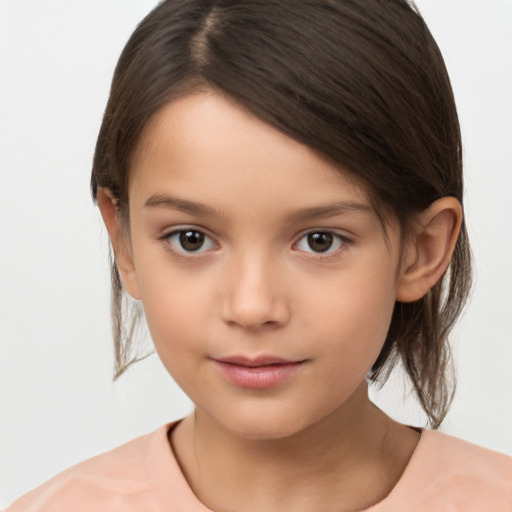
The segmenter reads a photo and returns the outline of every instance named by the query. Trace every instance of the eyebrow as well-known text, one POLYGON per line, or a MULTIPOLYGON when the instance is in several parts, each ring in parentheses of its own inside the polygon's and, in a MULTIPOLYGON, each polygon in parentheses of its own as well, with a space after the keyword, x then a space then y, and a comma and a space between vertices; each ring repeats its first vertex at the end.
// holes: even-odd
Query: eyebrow
POLYGON ((331 217, 348 213, 353 212, 371 213, 373 210, 369 205, 350 201, 340 201, 335 203, 302 209, 291 213, 288 217, 289 222, 298 222, 331 217))
POLYGON ((223 217, 218 210, 198 202, 178 198, 163 194, 154 194, 145 202, 144 207, 151 208, 163 208, 175 210, 191 214, 204 216, 223 217))
MULTIPOLYGON (((286 218, 288 222, 298 222, 331 217, 351 212, 357 212, 370 213, 374 210, 367 204, 349 201, 340 201, 334 203, 301 209, 290 213, 286 218)), ((194 215, 208 216, 220 218, 225 217, 218 210, 202 203, 174 197, 164 194, 154 194, 145 202, 144 207, 149 208, 162 208, 175 210, 194 215)))

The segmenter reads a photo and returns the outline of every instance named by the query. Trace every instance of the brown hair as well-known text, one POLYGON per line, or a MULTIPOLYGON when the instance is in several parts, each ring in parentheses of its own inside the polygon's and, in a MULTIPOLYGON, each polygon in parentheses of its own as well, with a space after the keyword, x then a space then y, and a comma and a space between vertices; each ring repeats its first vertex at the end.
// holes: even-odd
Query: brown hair
MULTIPOLYGON (((172 99, 204 87, 222 92, 258 117, 293 138, 310 146, 365 184, 381 211, 392 212, 406 233, 408 220, 442 196, 453 196, 462 203, 463 193, 460 129, 450 82, 441 53, 415 5, 403 0, 168 0, 161 2, 139 25, 123 50, 115 71, 110 96, 96 145, 91 184, 94 199, 100 186, 108 188, 116 199, 120 215, 128 222, 128 188, 129 160, 145 124, 157 110, 172 99)), ((420 300, 413 303, 396 303, 385 344, 369 375, 369 380, 384 382, 397 362, 402 362, 431 426, 437 429, 448 411, 454 389, 447 336, 464 305, 471 283, 470 251, 464 222, 449 269, 438 283, 420 300)), ((133 334, 141 311, 129 312, 116 264, 112 258, 112 306, 117 378, 132 362, 133 334)))

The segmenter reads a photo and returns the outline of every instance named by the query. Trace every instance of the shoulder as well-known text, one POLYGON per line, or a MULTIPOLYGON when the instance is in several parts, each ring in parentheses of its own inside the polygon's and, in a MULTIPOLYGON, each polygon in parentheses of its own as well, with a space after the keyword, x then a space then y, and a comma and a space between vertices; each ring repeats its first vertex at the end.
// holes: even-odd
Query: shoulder
POLYGON ((455 437, 435 431, 425 431, 425 448, 429 452, 425 454, 425 464, 431 466, 441 472, 443 479, 450 479, 454 485, 457 481, 466 488, 465 492, 470 493, 469 485, 474 485, 476 490, 491 490, 497 495, 507 496, 511 500, 507 503, 512 509, 512 458, 505 454, 490 450, 455 437))
POLYGON ((62 512, 71 510, 75 512, 97 510, 122 512, 130 510, 147 510, 144 501, 151 485, 150 471, 148 469, 148 460, 150 452, 163 452, 168 430, 171 425, 165 425, 156 431, 137 438, 112 450, 82 462, 64 471, 42 485, 15 501, 5 512, 62 512))
POLYGON ((507 455, 493 451, 452 436, 436 431, 423 430, 421 439, 401 479, 395 489, 383 503, 382 511, 387 511, 389 505, 393 511, 413 509, 418 512, 436 511, 493 512, 512 512, 512 458, 507 455))

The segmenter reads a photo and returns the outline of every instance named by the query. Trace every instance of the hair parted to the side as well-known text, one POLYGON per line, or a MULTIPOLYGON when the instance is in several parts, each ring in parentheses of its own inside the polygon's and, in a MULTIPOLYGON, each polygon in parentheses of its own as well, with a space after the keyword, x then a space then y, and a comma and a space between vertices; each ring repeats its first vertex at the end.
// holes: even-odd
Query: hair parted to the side
MULTIPOLYGON (((385 223, 387 214, 395 216, 405 234, 411 217, 442 196, 453 196, 462 203, 463 195, 461 142, 458 119, 449 78, 439 49, 414 4, 400 0, 164 0, 139 24, 123 51, 116 68, 94 158, 91 185, 94 199, 100 186, 108 188, 116 200, 121 220, 129 230, 128 193, 130 158, 144 126, 156 111, 177 97, 205 89, 216 90, 291 137, 311 147, 365 185, 385 223)), ((401 360, 432 428, 437 428, 447 413, 454 391, 449 346, 447 337, 466 300, 471 282, 471 258, 464 221, 451 263, 443 278, 418 302, 396 304, 386 342, 368 377, 372 381, 384 382, 397 362, 401 360)), ((112 259, 112 309, 117 378, 133 361, 133 334, 141 309, 130 311, 114 259, 112 259)))

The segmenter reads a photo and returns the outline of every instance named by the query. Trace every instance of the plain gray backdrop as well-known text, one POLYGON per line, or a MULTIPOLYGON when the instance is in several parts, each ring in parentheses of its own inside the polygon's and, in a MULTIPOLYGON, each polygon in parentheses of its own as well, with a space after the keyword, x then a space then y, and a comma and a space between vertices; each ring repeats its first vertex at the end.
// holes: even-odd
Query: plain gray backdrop
MULTIPOLYGON (((114 66, 123 46, 138 21, 156 4, 155 0, 1 0, 0 13, 0 508, 68 466, 188 414, 192 406, 154 356, 134 367, 116 383, 112 384, 112 355, 109 318, 108 240, 97 209, 92 204, 88 190, 91 160, 114 66)), ((512 453, 512 334, 512 141, 512 0, 417 0, 419 6, 443 52, 450 73, 459 110, 465 146, 466 209, 475 260, 476 276, 473 297, 453 336, 459 379, 458 394, 442 430, 496 450, 512 453)), ((423 425, 424 417, 402 384, 399 372, 381 392, 373 391, 374 400, 389 414, 409 424, 423 425)))

